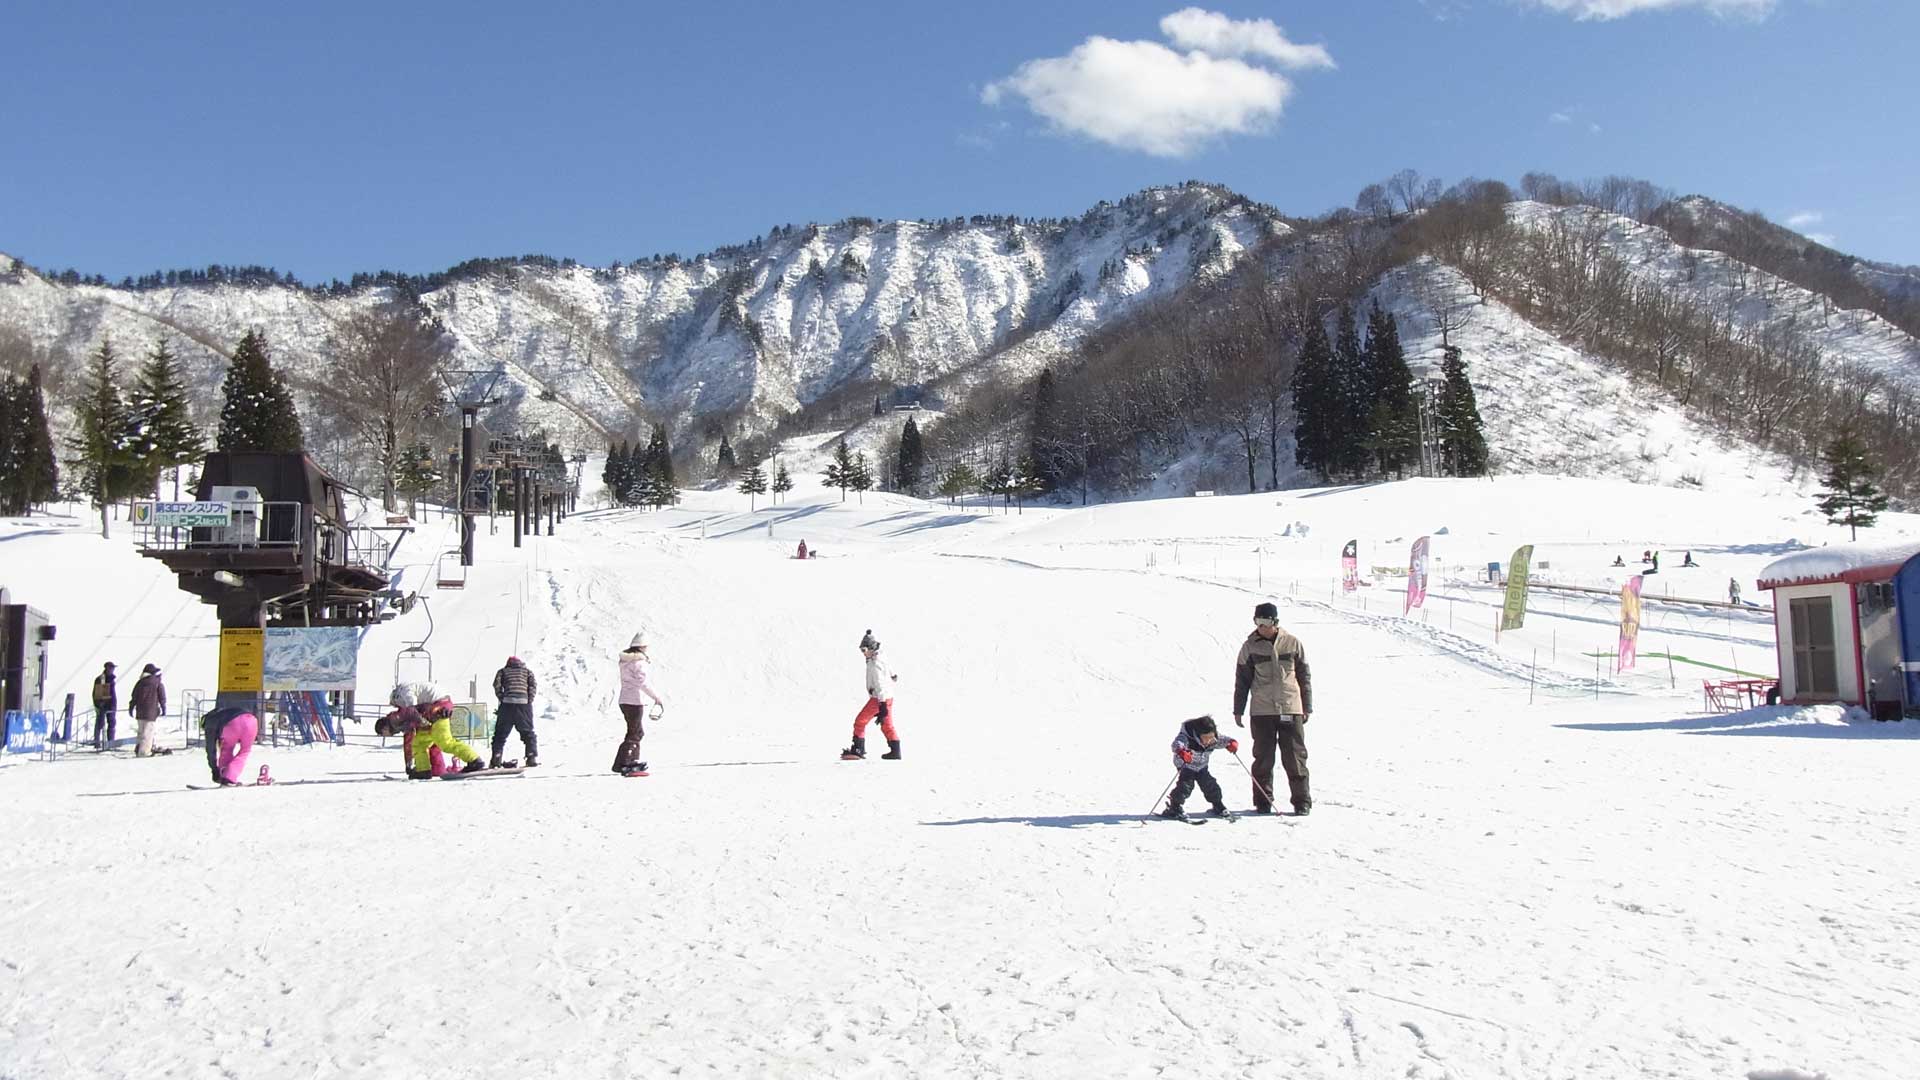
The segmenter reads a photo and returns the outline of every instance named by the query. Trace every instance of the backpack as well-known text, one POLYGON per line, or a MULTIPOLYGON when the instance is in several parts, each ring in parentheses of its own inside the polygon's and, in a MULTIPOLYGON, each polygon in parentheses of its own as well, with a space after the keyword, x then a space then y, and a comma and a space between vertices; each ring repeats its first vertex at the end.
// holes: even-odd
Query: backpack
POLYGON ((96 677, 93 684, 92 699, 96 706, 107 704, 112 699, 113 693, 112 684, 104 674, 96 677))

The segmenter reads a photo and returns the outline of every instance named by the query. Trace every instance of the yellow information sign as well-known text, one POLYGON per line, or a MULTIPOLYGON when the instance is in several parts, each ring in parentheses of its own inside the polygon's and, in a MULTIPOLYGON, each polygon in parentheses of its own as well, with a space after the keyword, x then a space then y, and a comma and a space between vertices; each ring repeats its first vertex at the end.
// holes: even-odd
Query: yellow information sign
POLYGON ((222 629, 219 662, 218 692, 259 692, 262 688, 265 630, 256 628, 222 629))

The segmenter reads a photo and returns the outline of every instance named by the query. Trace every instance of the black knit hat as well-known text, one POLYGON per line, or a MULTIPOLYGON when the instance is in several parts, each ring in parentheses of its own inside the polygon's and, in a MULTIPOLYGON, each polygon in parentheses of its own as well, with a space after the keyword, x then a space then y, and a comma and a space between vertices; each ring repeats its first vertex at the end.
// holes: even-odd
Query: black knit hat
POLYGON ((879 640, 873 636, 872 632, 869 628, 864 633, 860 643, 859 648, 863 650, 877 650, 881 647, 879 640))
POLYGON ((1267 618, 1277 620, 1278 614, 1277 605, 1271 602, 1261 602, 1254 608, 1254 618, 1267 618))

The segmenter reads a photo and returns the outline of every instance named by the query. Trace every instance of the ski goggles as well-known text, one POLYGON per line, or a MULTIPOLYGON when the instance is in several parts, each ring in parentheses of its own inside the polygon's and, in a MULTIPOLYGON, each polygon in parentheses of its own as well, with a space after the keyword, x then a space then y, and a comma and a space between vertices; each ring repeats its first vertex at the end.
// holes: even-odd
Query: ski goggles
POLYGON ((1267 617, 1255 617, 1254 621, 1257 626, 1266 627, 1276 627, 1278 624, 1277 618, 1267 617))

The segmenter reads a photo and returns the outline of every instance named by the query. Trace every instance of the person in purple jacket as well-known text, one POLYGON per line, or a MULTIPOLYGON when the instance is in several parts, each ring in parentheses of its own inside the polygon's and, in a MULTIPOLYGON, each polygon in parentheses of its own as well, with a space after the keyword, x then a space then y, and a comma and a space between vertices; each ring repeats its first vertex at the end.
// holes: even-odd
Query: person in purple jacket
POLYGON ((644 708, 649 699, 655 707, 655 720, 664 712, 664 701, 652 687, 648 678, 650 662, 645 632, 635 634, 628 648, 619 655, 619 669, 620 683, 619 706, 625 722, 625 734, 614 759, 612 771, 628 776, 646 774, 648 763, 639 760, 640 744, 644 737, 644 708))

